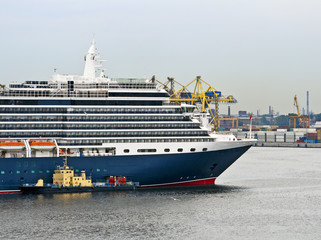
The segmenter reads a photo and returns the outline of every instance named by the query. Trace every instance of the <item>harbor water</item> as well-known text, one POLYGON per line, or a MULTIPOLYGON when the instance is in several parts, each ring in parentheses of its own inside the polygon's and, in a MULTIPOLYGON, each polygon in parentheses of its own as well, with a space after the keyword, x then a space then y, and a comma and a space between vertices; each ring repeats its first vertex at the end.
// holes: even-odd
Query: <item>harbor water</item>
POLYGON ((321 149, 313 148, 252 148, 217 179, 217 185, 209 188, 136 191, 132 192, 87 193, 71 194, 38 195, 0 194, 0 239, 306 239, 321 239, 321 149))

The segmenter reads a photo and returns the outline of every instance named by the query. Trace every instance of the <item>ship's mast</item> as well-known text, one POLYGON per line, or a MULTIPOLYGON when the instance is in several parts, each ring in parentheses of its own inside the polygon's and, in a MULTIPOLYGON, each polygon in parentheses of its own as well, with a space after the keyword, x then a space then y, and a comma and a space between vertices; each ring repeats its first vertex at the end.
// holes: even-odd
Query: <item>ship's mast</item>
POLYGON ((67 164, 67 153, 66 153, 63 159, 63 165, 64 163, 63 168, 64 169, 69 169, 68 165, 67 164))

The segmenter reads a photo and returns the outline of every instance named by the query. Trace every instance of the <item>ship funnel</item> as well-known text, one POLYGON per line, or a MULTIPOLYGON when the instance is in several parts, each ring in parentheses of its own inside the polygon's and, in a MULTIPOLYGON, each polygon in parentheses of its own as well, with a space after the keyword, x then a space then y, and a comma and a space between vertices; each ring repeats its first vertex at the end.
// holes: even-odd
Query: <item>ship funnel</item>
POLYGON ((209 128, 209 119, 207 118, 207 114, 205 113, 200 113, 200 119, 201 127, 208 128, 209 128))
POLYGON ((84 77, 88 78, 93 79, 96 77, 95 69, 96 65, 96 60, 98 53, 97 55, 95 44, 95 40, 93 39, 90 47, 86 56, 85 57, 85 62, 84 77))

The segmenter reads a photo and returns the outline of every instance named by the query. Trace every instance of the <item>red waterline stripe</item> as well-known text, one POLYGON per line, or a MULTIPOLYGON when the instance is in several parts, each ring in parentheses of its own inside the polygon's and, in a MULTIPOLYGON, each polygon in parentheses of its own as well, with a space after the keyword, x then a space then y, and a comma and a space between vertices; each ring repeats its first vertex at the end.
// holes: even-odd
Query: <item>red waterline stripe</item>
POLYGON ((11 193, 19 193, 22 191, 18 190, 0 190, 0 194, 11 193))
POLYGON ((183 186, 187 186, 204 185, 214 185, 215 183, 216 178, 206 178, 208 179, 194 180, 181 182, 171 183, 163 184, 149 185, 145 185, 139 186, 142 188, 159 187, 170 187, 183 186))

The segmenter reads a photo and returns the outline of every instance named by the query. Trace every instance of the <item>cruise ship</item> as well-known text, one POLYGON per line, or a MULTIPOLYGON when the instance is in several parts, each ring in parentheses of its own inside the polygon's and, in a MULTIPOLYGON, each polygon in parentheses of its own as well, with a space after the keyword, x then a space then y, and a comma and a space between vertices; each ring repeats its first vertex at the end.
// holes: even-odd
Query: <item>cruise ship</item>
POLYGON ((41 81, 26 81, 22 83, 11 83, 8 87, 1 85, 0 96, 0 192, 5 193, 19 191, 19 186, 28 183, 34 183, 40 178, 49 183, 52 182, 52 175, 57 166, 62 164, 64 156, 68 156, 68 163, 75 168, 75 173, 85 170, 95 182, 103 181, 107 176, 128 176, 142 187, 157 187, 214 184, 217 177, 250 148, 254 141, 253 139, 238 139, 232 135, 213 133, 205 121, 206 115, 199 114, 195 117, 188 107, 171 103, 169 94, 156 83, 154 79, 118 78, 108 78, 100 68, 102 61, 93 41, 85 57, 85 66, 83 75, 68 75, 54 74, 51 80, 41 81))

